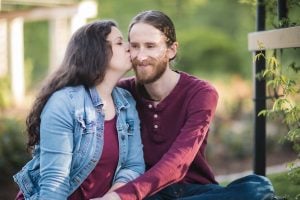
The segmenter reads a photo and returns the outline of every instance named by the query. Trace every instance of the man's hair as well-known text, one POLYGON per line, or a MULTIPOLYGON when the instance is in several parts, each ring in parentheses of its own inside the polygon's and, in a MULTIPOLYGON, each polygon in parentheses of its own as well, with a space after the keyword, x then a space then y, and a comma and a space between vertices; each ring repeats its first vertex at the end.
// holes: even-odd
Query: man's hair
MULTIPOLYGON (((145 23, 151 25, 162 32, 166 37, 166 43, 168 47, 172 45, 176 40, 176 36, 175 29, 174 25, 172 21, 167 15, 160 11, 154 10, 147 10, 149 11, 144 11, 135 16, 132 20, 129 26, 129 32, 130 32, 133 26, 137 23, 145 23)), ((130 37, 129 40, 130 42, 130 37)))

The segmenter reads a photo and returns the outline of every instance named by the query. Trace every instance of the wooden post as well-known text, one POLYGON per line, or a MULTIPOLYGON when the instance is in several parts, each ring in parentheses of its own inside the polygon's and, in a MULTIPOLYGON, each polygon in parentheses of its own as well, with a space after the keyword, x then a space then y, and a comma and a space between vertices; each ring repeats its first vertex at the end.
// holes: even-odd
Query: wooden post
MULTIPOLYGON (((254 139, 254 173, 260 175, 265 175, 266 169, 266 121, 265 116, 258 116, 258 113, 266 108, 266 89, 265 80, 257 78, 257 74, 259 74, 265 70, 265 59, 261 58, 254 63, 254 89, 255 87, 254 94, 254 99, 255 103, 254 108, 254 126, 255 130, 254 139)), ((261 31, 265 30, 265 0, 259 0, 257 7, 257 17, 256 30, 261 31)), ((255 55, 262 52, 256 51, 255 55)), ((265 53, 264 51, 261 53, 265 53)))
POLYGON ((12 19, 9 23, 10 40, 9 49, 9 54, 11 70, 11 84, 14 103, 18 106, 20 106, 22 102, 23 104, 24 98, 25 89, 24 70, 24 48, 23 23, 24 23, 22 17, 12 19))
POLYGON ((70 35, 70 30, 68 20, 67 18, 57 18, 49 21, 49 43, 50 49, 49 54, 50 52, 49 59, 49 71, 52 71, 58 67, 62 61, 66 48, 70 35))
POLYGON ((0 77, 7 75, 8 71, 8 35, 8 25, 7 20, 3 19, 0 19, 0 77))
POLYGON ((87 19, 90 18, 96 17, 97 13, 97 6, 96 2, 88 0, 84 1, 83 1, 79 4, 77 13, 71 18, 71 30, 72 34, 74 32, 80 27, 87 23, 87 19))

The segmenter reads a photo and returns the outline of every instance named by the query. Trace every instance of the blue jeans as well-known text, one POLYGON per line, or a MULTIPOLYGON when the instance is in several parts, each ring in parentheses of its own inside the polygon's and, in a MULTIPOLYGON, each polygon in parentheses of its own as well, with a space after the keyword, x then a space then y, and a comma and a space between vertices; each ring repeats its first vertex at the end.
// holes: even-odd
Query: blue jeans
POLYGON ((146 200, 175 200, 173 199, 182 200, 267 200, 272 199, 274 194, 274 190, 270 180, 263 176, 253 175, 248 175, 232 182, 225 187, 215 184, 208 184, 204 185, 198 184, 175 184, 171 185, 150 197, 146 198, 146 200))

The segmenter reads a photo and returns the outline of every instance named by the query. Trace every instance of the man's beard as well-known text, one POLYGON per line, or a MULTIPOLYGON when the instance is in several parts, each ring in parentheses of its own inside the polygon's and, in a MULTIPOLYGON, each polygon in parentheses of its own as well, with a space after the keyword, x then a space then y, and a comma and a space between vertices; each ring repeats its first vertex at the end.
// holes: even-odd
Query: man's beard
POLYGON ((139 84, 147 84, 152 83, 156 81, 163 75, 167 68, 167 62, 168 62, 166 58, 159 60, 152 58, 148 58, 148 59, 142 62, 139 61, 135 59, 132 62, 134 71, 135 71, 136 78, 139 84), (140 65, 148 65, 153 69, 152 73, 148 73, 145 71, 141 71, 137 70, 137 66, 140 65))

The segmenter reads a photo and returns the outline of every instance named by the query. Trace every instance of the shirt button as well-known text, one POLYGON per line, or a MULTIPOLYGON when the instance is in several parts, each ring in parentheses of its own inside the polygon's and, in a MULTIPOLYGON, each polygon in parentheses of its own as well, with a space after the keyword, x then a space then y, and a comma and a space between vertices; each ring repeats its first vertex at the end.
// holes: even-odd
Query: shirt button
POLYGON ((148 107, 151 108, 153 107, 152 104, 149 104, 148 107))
POLYGON ((158 127, 158 125, 154 125, 154 128, 157 129, 158 127))
POLYGON ((158 118, 158 115, 156 114, 154 114, 154 118, 158 118))

